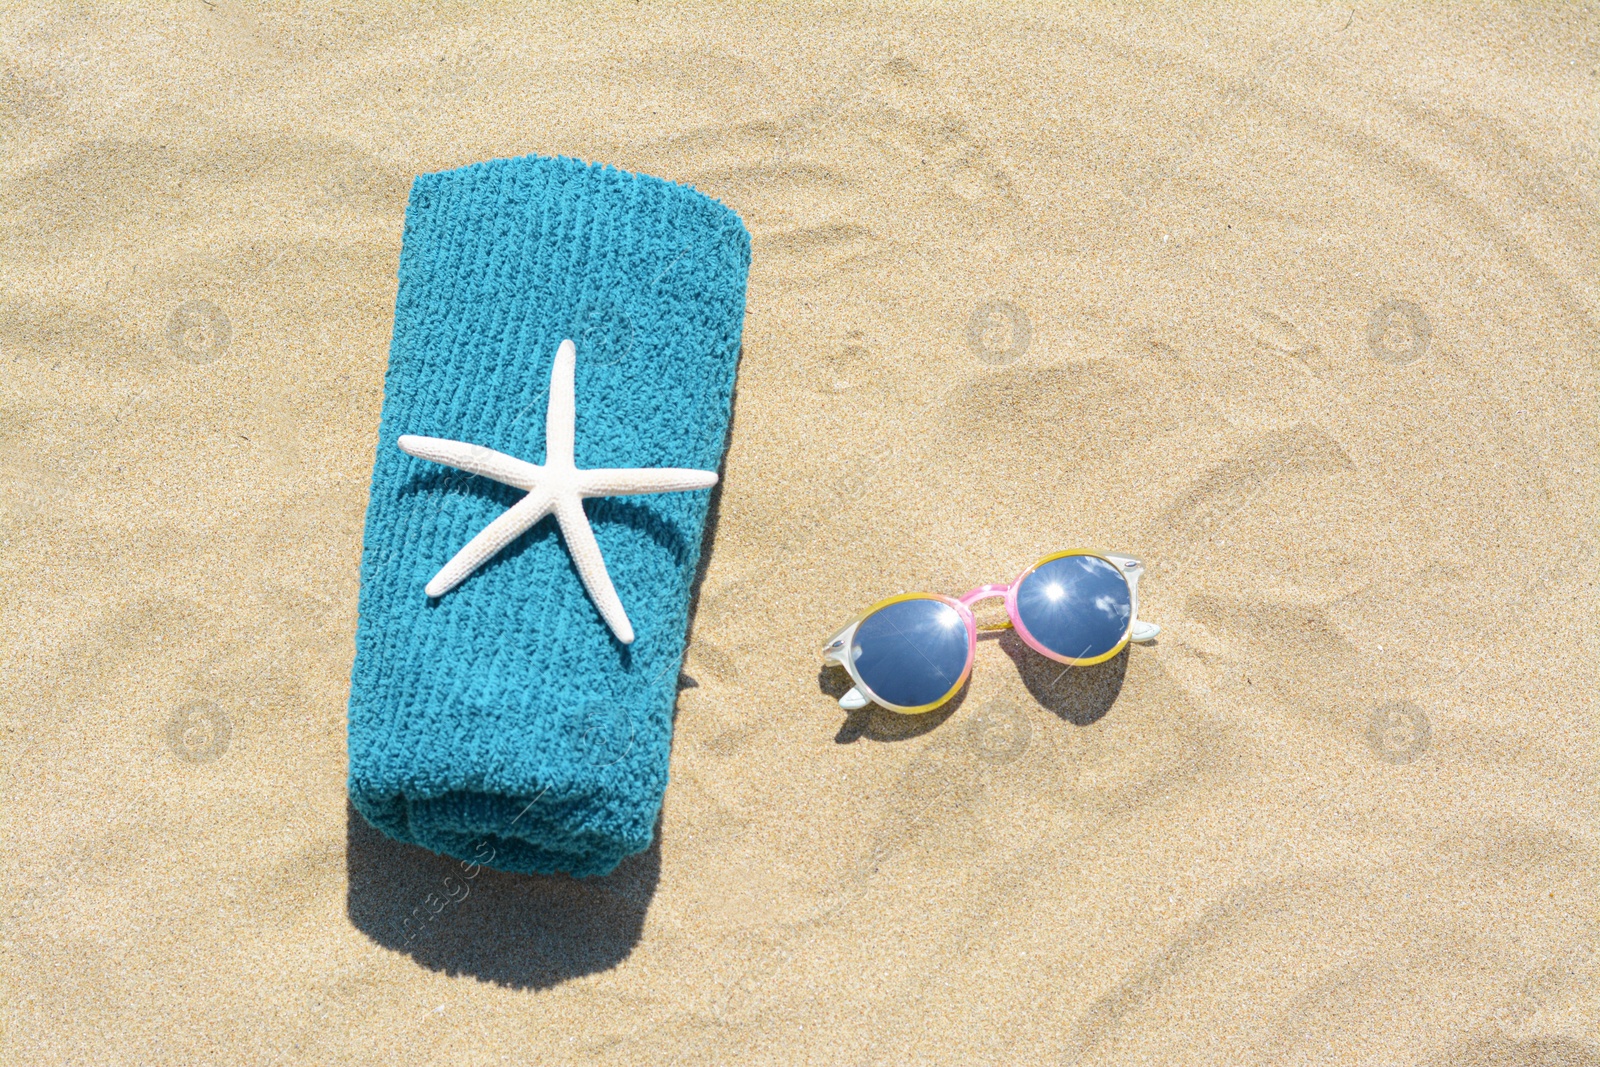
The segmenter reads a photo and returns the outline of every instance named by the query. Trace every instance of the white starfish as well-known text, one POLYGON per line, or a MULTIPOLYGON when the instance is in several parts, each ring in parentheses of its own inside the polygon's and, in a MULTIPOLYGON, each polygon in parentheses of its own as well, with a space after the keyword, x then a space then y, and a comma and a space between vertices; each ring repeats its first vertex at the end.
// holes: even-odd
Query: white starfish
POLYGON ((411 455, 486 477, 528 491, 527 495, 482 530, 428 582, 424 592, 430 597, 440 597, 466 579, 481 564, 551 512, 555 514, 581 580, 606 623, 623 644, 632 644, 635 635, 606 569, 604 561, 581 502, 588 497, 658 493, 709 488, 719 480, 715 472, 678 468, 614 468, 581 470, 575 467, 575 345, 565 339, 558 349, 551 376, 546 425, 546 462, 540 466, 485 447, 439 438, 402 434, 397 447, 411 455))

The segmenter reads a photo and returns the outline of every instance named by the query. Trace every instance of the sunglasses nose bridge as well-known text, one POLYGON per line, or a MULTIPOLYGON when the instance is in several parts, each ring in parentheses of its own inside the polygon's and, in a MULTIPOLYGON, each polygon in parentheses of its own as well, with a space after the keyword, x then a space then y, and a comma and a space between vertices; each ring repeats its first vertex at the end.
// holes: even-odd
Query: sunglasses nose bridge
POLYGON ((975 604, 986 599, 1007 597, 1011 587, 1007 584, 990 584, 973 589, 958 599, 963 606, 970 608, 975 604))

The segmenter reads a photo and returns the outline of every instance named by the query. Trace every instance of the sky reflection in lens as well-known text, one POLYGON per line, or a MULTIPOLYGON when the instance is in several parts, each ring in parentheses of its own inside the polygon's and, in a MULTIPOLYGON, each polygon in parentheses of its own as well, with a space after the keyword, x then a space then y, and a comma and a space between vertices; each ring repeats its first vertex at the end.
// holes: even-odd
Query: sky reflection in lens
POLYGON ((918 707, 940 699, 955 686, 967 666, 968 634, 959 614, 948 603, 928 598, 916 598, 891 603, 870 614, 857 628, 851 648, 852 662, 861 679, 882 700, 904 707, 918 707))
POLYGON ((1123 575, 1112 563, 1091 555, 1073 555, 1053 560, 1039 567, 1023 580, 1016 597, 1018 617, 1036 641, 1056 654, 1074 659, 1090 659, 1107 654, 1117 646, 1128 629, 1132 614, 1131 592, 1123 575))

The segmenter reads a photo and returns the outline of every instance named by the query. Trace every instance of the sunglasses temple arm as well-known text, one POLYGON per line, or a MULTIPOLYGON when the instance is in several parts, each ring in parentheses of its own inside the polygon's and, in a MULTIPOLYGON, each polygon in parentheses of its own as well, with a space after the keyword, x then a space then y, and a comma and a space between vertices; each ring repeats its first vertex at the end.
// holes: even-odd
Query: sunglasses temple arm
MULTIPOLYGON (((823 650, 823 659, 825 663, 833 664, 849 670, 845 656, 847 643, 844 639, 859 620, 855 620, 836 631, 823 650)), ((853 687, 838 700, 840 707, 853 711, 867 706, 871 701, 859 688, 853 687)))
POLYGON ((1140 620, 1138 616, 1139 599, 1138 586, 1144 572, 1143 563, 1131 557, 1121 557, 1118 561, 1127 560, 1134 565, 1130 567, 1123 563, 1124 574, 1129 586, 1132 611, 1132 621, 1130 629, 1130 640, 1137 643, 1143 643, 1154 639, 1159 633, 1161 628, 1158 624, 1140 620))

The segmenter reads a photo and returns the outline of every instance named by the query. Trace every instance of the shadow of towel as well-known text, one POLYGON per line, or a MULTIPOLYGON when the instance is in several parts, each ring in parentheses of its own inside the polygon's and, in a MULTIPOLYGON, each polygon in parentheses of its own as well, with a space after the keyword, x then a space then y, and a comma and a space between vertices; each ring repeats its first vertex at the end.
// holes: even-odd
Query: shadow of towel
POLYGON ((504 873, 395 841, 371 827, 353 807, 347 804, 347 914, 352 924, 383 947, 406 953, 424 967, 452 975, 467 975, 513 988, 546 988, 580 976, 608 970, 626 958, 638 942, 660 873, 660 824, 650 849, 623 861, 611 875, 589 879, 504 873))

